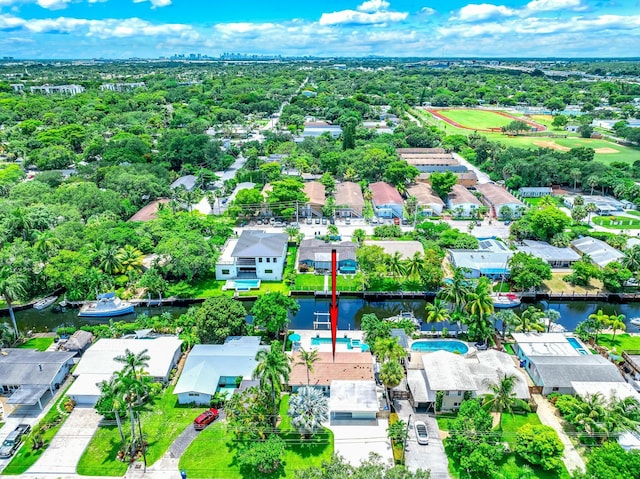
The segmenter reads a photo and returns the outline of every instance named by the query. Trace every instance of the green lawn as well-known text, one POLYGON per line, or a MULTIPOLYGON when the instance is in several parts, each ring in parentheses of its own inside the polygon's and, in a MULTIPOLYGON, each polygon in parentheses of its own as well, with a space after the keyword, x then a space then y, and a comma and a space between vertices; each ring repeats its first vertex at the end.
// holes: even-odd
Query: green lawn
POLYGON ((628 217, 618 216, 597 216, 592 218, 593 223, 600 226, 612 229, 622 230, 629 229, 640 229, 640 220, 628 217))
POLYGON ((225 281, 219 281, 212 278, 204 278, 194 282, 191 287, 194 289, 193 297, 200 298, 207 298, 219 296, 226 294, 222 291, 222 287, 225 283, 225 281))
POLYGON ((512 450, 515 448, 516 444, 515 437, 516 439, 516 433, 518 429, 526 424, 537 425, 541 424, 537 414, 533 413, 521 414, 516 414, 512 415, 508 413, 503 413, 501 419, 501 427, 504 441, 507 442, 512 450))
POLYGON ((448 109, 444 110, 439 110, 438 113, 447 118, 465 127, 473 129, 481 129, 500 128, 507 125, 513 120, 503 116, 493 111, 483 110, 461 109, 448 109))
MULTIPOLYGON (((2 474, 11 475, 17 475, 22 474, 28 470, 37 460, 47 448, 43 448, 35 450, 32 448, 31 435, 24 442, 18 451, 16 452, 11 461, 2 472, 2 474)), ((42 436, 45 446, 49 444, 64 422, 67 416, 59 414, 57 406, 63 403, 66 397, 64 392, 39 423, 32 428, 32 432, 39 428, 43 429, 42 436)))
POLYGON ((640 217, 640 211, 634 210, 627 210, 625 211, 628 215, 629 214, 633 216, 637 216, 640 217))
POLYGON ((602 334, 598 336, 598 344, 611 350, 614 348, 618 354, 624 351, 634 350, 636 351, 640 350, 640 336, 632 336, 626 333, 617 332, 615 338, 614 342, 611 341, 613 334, 602 334))
POLYGON ((265 294, 271 292, 280 292, 286 295, 289 293, 289 289, 287 285, 282 281, 261 281, 260 288, 247 291, 239 291, 238 294, 240 296, 257 296, 265 294))
MULTIPOLYGON (((151 465, 159 459, 167 450, 171 444, 184 429, 191 426, 193 420, 204 408, 200 407, 182 406, 177 403, 177 398, 173 393, 173 385, 164 390, 162 394, 151 403, 144 406, 141 411, 140 416, 143 432, 149 444, 149 448, 147 452, 147 464, 151 465)), ((85 475, 96 475, 96 471, 100 471, 100 475, 122 475, 127 467, 116 459, 120 441, 118 430, 115 425, 98 429, 80 460, 77 469, 78 474, 85 475)), ((122 421, 126 432, 130 427, 128 421, 122 421)))
MULTIPOLYGON (((324 290, 324 275, 316 275, 312 273, 297 273, 294 289, 299 290, 321 291, 324 290)), ((337 289, 340 291, 356 291, 361 289, 361 282, 359 282, 354 279, 354 275, 337 275, 337 289)), ((331 278, 329 278, 328 283, 329 290, 331 286, 331 278)))
MULTIPOLYGON (((523 201, 528 204, 534 206, 536 206, 540 204, 544 198, 524 198, 523 201)), ((557 196, 551 196, 557 206, 563 206, 563 201, 561 197, 557 196)))
POLYGON ((182 456, 179 463, 180 470, 185 470, 189 477, 200 478, 223 477, 227 479, 269 478, 293 478, 296 470, 304 469, 313 466, 320 466, 323 461, 329 461, 333 453, 333 435, 329 430, 325 429, 317 434, 314 438, 302 441, 299 434, 291 429, 290 421, 286 413, 288 405, 288 395, 284 395, 281 400, 280 409, 282 420, 278 428, 287 445, 284 458, 284 473, 275 473, 271 475, 243 475, 235 462, 235 456, 237 444, 233 433, 227 431, 225 421, 217 422, 207 428, 199 434, 182 456), (212 454, 212 446, 216 452, 212 454))
POLYGON ((39 337, 37 338, 33 338, 29 339, 24 343, 18 346, 18 348, 23 349, 35 349, 41 351, 45 351, 52 345, 54 341, 54 337, 39 337))

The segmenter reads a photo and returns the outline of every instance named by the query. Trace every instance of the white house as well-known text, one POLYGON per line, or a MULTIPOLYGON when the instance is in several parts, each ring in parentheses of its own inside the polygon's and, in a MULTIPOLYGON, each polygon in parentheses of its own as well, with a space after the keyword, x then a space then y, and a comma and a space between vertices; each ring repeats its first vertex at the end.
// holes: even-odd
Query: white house
POLYGON ((456 216, 458 211, 460 216, 471 216, 473 210, 480 208, 482 204, 467 188, 459 184, 455 184, 448 196, 447 205, 456 216))
POLYGON ((188 356, 179 379, 174 390, 180 404, 191 404, 208 405, 216 392, 221 388, 235 388, 237 378, 250 379, 257 365, 255 359, 257 352, 269 346, 260 346, 260 336, 246 336, 244 337, 228 337, 223 345, 199 344, 194 346, 188 356))
POLYGON ((124 364, 114 359, 119 356, 125 356, 127 349, 136 355, 144 351, 151 358, 147 361, 148 367, 143 368, 154 381, 164 383, 168 382, 171 370, 176 366, 181 354, 182 341, 174 336, 160 336, 143 339, 131 339, 121 338, 117 339, 103 338, 95 342, 84 354, 73 372, 76 379, 66 394, 79 404, 94 405, 100 397, 100 391, 98 384, 111 378, 115 372, 122 370, 124 364))
POLYGON ((478 184, 474 187, 483 195, 483 201, 491 210, 492 216, 500 218, 503 217, 502 211, 505 207, 510 209, 512 216, 519 217, 525 208, 524 203, 510 193, 503 187, 493 183, 485 183, 483 184, 478 184))
POLYGON ((329 402, 330 420, 333 425, 342 421, 354 422, 355 421, 366 421, 375 422, 378 411, 381 409, 376 384, 374 380, 332 380, 330 387, 330 397, 329 402))
POLYGON ((283 271, 286 259, 288 240, 288 235, 281 233, 269 233, 259 230, 244 230, 238 238, 229 239, 225 245, 216 266, 216 280, 237 279, 254 279, 278 281, 282 280, 283 271))
POLYGON ((588 255, 594 263, 603 268, 608 264, 614 261, 619 261, 625 256, 622 252, 614 248, 603 241, 598 239, 586 236, 581 238, 576 239, 571 242, 571 247, 582 255, 588 255))
POLYGON ((441 198, 434 193, 430 185, 425 183, 417 183, 407 189, 407 195, 415 197, 417 201, 417 205, 416 212, 419 214, 434 215, 441 215, 445 205, 441 198))

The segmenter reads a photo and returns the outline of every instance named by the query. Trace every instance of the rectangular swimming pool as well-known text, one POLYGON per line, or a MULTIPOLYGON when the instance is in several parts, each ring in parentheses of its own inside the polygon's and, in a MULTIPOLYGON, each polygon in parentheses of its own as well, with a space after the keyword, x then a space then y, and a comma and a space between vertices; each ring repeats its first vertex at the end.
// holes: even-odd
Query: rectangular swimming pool
POLYGON ((567 341, 579 354, 584 355, 589 355, 590 353, 577 339, 572 337, 569 337, 565 339, 567 340, 567 341))
MULTIPOLYGON (((369 346, 365 343, 361 343, 360 340, 353 340, 353 344, 351 338, 340 337, 336 339, 336 344, 345 344, 349 350, 359 347, 363 353, 364 352, 369 351, 369 346)), ((333 340, 329 337, 312 337, 311 340, 311 346, 317 346, 323 344, 331 344, 333 340)))
POLYGON ((261 279, 237 279, 235 280, 227 280, 225 285, 225 289, 233 289, 237 291, 248 291, 252 289, 260 289, 261 279))

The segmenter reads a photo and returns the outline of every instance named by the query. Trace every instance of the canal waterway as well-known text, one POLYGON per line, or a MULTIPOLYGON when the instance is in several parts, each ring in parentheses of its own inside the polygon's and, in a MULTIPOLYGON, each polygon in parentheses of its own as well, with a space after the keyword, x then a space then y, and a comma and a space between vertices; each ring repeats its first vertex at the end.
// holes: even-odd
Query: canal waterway
MULTIPOLYGON (((404 300, 366 301, 361 298, 343 297, 339 299, 339 321, 338 328, 344 330, 359 329, 362 316, 368 313, 373 313, 382 318, 396 315, 403 311, 413 311, 418 318, 425 319, 426 300, 404 300)), ((640 302, 624 304, 611 304, 581 301, 561 302, 544 301, 532 304, 542 309, 554 309, 560 311, 561 317, 558 323, 570 331, 574 330, 577 324, 599 309, 603 310, 605 314, 625 314, 628 332, 640 332, 640 328, 628 323, 631 318, 640 317, 640 302)), ((28 331, 39 332, 51 331, 60 326, 73 326, 77 328, 86 324, 98 324, 107 322, 108 318, 98 320, 77 317, 78 310, 70 309, 63 313, 54 313, 50 307, 45 312, 32 309, 16 312, 16 317, 19 329, 24 333, 28 331)), ((291 318, 290 329, 313 329, 314 312, 329 312, 330 298, 295 297, 300 306, 299 312, 291 318)), ((139 306, 135 313, 114 318, 119 321, 134 321, 137 314, 144 313, 154 316, 168 311, 175 317, 186 312, 188 307, 151 307, 139 306)), ((434 329, 439 330, 444 327, 454 331, 457 326, 445 323, 432 325, 424 323, 422 329, 426 331, 434 329)), ((518 313, 529 305, 524 304, 513 310, 518 313)), ((245 307, 250 310, 253 302, 244 302, 245 307)), ((3 317, 0 321, 9 321, 9 317, 3 317)))

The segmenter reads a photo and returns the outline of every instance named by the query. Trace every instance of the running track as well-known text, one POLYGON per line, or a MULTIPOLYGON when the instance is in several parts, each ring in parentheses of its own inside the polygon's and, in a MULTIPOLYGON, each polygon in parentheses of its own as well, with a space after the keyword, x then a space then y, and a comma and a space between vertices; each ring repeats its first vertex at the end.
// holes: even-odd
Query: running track
MULTIPOLYGON (((486 132, 500 132, 501 128, 499 127, 486 129, 474 128, 462 125, 460 123, 456 122, 440 113, 439 111, 451 109, 449 108, 442 108, 438 109, 427 109, 426 111, 449 124, 458 128, 486 132)), ((491 110, 481 110, 484 111, 489 111, 516 121, 523 121, 529 125, 537 129, 538 132, 548 130, 545 126, 524 118, 511 115, 501 111, 491 110)), ((456 110, 460 110, 462 108, 455 108, 456 110)))

